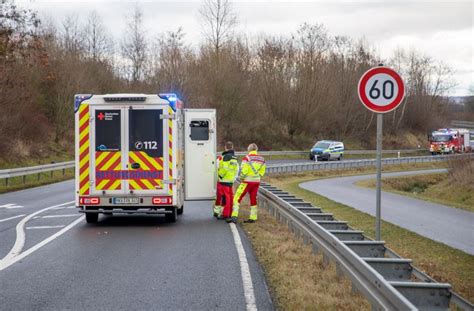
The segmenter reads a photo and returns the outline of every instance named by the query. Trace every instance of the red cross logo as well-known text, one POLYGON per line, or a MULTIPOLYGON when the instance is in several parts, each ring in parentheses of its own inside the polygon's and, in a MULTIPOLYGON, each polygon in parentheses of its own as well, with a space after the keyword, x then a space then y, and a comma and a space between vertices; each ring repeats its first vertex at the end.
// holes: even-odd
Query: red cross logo
POLYGON ((105 116, 101 111, 98 115, 98 119, 102 121, 105 117, 105 116))

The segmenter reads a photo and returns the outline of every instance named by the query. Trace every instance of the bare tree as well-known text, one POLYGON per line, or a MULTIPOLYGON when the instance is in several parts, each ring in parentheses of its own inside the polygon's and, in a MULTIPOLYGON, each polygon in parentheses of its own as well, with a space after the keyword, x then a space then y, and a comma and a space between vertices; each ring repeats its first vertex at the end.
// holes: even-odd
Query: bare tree
POLYGON ((192 55, 190 48, 184 43, 184 33, 181 27, 174 31, 170 31, 158 37, 153 47, 153 73, 154 81, 160 86, 160 90, 174 92, 182 93, 185 82, 188 76, 186 72, 188 60, 192 55))
POLYGON ((230 0, 205 0, 199 11, 202 18, 203 27, 203 31, 207 41, 211 44, 217 56, 222 48, 231 38, 233 30, 237 22, 237 18, 232 9, 232 4, 230 0))
POLYGON ((100 17, 96 11, 92 11, 89 15, 87 22, 84 28, 84 39, 87 53, 94 61, 98 61, 102 60, 107 53, 111 52, 112 48, 112 44, 111 41, 107 35, 105 28, 102 21, 100 17))
POLYGON ((83 34, 79 22, 78 15, 69 15, 64 18, 61 25, 60 38, 61 45, 63 49, 67 52, 71 53, 76 54, 80 53, 83 49, 83 34))
POLYGON ((134 8, 133 14, 129 16, 125 33, 121 46, 123 58, 129 63, 128 69, 129 79, 133 82, 137 82, 144 78, 147 58, 147 49, 148 47, 145 34, 145 30, 143 28, 143 12, 137 3, 134 8))

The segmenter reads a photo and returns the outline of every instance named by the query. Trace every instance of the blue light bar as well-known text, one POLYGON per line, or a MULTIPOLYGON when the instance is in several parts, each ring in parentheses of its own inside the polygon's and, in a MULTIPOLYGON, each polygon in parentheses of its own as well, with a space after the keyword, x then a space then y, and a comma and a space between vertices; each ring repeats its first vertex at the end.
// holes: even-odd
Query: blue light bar
POLYGON ((91 98, 94 95, 90 94, 77 94, 75 95, 74 104, 74 112, 77 112, 79 108, 81 103, 86 100, 91 98))
POLYGON ((168 100, 170 107, 174 110, 172 111, 176 111, 176 104, 178 100, 178 98, 176 94, 174 93, 160 93, 158 96, 163 99, 168 100))

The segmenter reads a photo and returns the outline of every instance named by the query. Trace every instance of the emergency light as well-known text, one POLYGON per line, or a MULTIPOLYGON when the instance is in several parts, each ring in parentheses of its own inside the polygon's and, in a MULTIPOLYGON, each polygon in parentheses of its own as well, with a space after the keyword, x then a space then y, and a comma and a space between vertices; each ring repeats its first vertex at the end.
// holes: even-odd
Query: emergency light
POLYGON ((170 106, 173 110, 174 111, 176 111, 176 106, 178 99, 177 95, 174 93, 160 93, 158 96, 163 99, 167 100, 169 102, 170 106))
POLYGON ((75 95, 74 106, 74 112, 77 112, 81 103, 86 100, 91 98, 94 95, 90 94, 77 94, 75 95))

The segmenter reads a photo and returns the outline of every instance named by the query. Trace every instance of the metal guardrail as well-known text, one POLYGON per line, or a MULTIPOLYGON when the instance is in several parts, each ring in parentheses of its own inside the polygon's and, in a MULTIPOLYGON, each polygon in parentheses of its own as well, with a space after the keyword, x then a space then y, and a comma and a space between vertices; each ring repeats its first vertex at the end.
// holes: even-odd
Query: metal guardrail
POLYGON ((425 309, 448 310, 451 303, 464 310, 473 310, 473 305, 451 290, 451 284, 438 283, 412 265, 411 260, 402 258, 386 247, 384 241, 375 241, 365 236, 363 232, 351 228, 346 222, 335 219, 331 213, 324 213, 321 209, 271 185, 262 183, 258 196, 259 206, 267 210, 281 222, 288 226, 292 232, 306 244, 312 243, 314 253, 323 252, 323 263, 327 265, 330 259, 336 263, 336 270, 339 276, 343 273, 352 281, 353 287, 357 288, 369 301, 374 309, 381 310, 408 310, 425 309))
POLYGON ((54 171, 61 170, 63 175, 65 175, 65 170, 71 168, 75 168, 75 161, 69 161, 67 162, 63 162, 36 166, 20 168, 8 169, 0 170, 0 179, 5 179, 5 185, 8 186, 9 184, 9 179, 15 177, 23 177, 23 183, 27 182, 26 181, 26 176, 29 175, 38 174, 38 180, 40 180, 41 173, 45 173, 50 172, 52 176, 54 171))
POLYGON ((474 129, 474 122, 470 121, 454 120, 453 121, 452 119, 451 124, 453 127, 463 128, 474 129))
MULTIPOLYGON (((306 150, 304 151, 259 151, 259 154, 263 156, 276 156, 297 155, 306 156, 310 154, 310 150, 306 150)), ((412 153, 423 152, 428 152, 428 149, 402 149, 398 150, 383 150, 382 153, 385 154, 412 153)), ((376 154, 376 150, 344 150, 344 154, 356 155, 367 154, 376 154)), ((244 151, 238 151, 234 153, 237 156, 243 156, 248 153, 244 151)))
MULTIPOLYGON (((272 164, 267 165, 267 173, 275 173, 298 172, 319 170, 338 169, 345 169, 376 166, 376 159, 366 159, 364 160, 360 160, 332 161, 308 163, 272 164)), ((466 157, 470 158, 474 158, 474 153, 467 154, 446 155, 426 156, 409 157, 395 158, 388 158, 382 159, 382 165, 414 164, 412 163, 426 163, 448 161, 449 159, 466 157)))
MULTIPOLYGON (((339 169, 371 166, 375 165, 375 159, 369 159, 365 160, 348 160, 340 162, 327 162, 301 163, 268 165, 268 173, 274 173, 291 172, 324 169, 339 169)), ((9 178, 23 176, 23 183, 26 183, 26 175, 38 174, 38 181, 42 173, 50 172, 52 173, 57 170, 63 170, 63 175, 65 174, 65 170, 69 168, 74 168, 76 162, 72 161, 63 162, 36 166, 20 168, 8 169, 0 170, 0 179, 5 179, 5 184, 9 186, 9 178)), ((390 158, 382 159, 382 164, 426 163, 431 162, 445 161, 454 156, 470 156, 468 155, 448 155, 390 158)), ((281 155, 307 155, 308 151, 261 151, 260 154, 264 156, 281 155)), ((411 153, 420 151, 420 149, 410 149, 408 150, 385 150, 384 153, 396 153, 400 152, 407 153, 411 153)), ((375 150, 354 150, 345 152, 349 154, 366 154, 375 153, 375 150)), ((247 152, 236 152, 236 155, 245 155, 247 152)), ((474 154, 469 154, 473 157, 474 154)))

